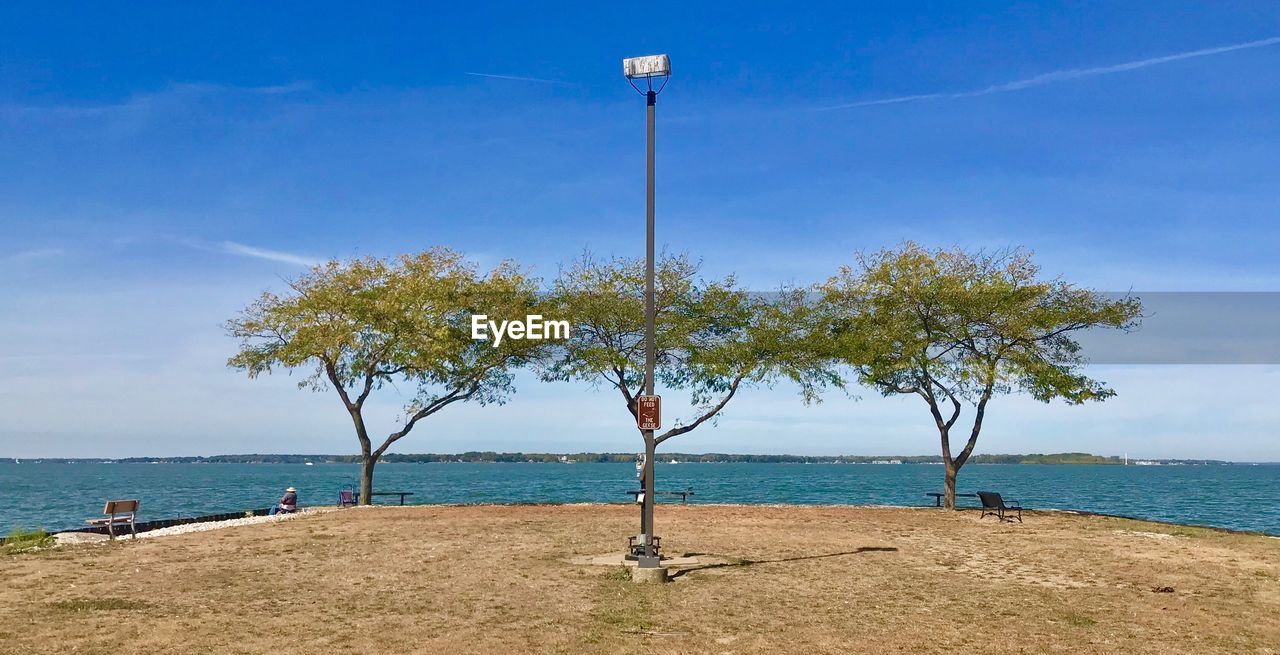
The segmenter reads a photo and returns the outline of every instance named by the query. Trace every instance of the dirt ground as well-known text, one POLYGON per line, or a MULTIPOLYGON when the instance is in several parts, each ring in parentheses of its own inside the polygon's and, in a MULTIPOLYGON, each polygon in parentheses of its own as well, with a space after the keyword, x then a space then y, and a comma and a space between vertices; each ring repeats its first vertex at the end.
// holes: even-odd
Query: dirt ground
POLYGON ((932 509, 663 505, 656 516, 668 554, 692 554, 705 562, 680 571, 670 585, 631 584, 624 569, 571 563, 620 549, 638 520, 635 506, 362 507, 261 525, 0 557, 0 653, 545 653, 1280 653, 1280 539, 1098 517, 1034 512, 1021 524, 932 509))

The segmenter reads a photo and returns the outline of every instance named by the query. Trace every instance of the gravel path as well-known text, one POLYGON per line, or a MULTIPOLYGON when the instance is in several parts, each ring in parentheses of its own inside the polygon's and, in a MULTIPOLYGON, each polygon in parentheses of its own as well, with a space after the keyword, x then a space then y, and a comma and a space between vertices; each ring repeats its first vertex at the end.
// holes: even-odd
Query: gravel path
MULTIPOLYGON (((274 516, 255 516, 219 521, 214 521, 184 524, 138 533, 137 538, 142 539, 161 537, 266 523, 285 521, 304 516, 333 511, 327 508, 309 508, 290 514, 278 514, 274 516)), ((58 545, 101 542, 109 540, 108 535, 74 532, 55 533, 58 545)), ((117 539, 130 539, 126 527, 124 537, 117 535, 117 539)))
POLYGON ((295 513, 287 514, 278 514, 274 516, 257 516, 240 518, 223 521, 217 521, 183 524, 140 533, 138 538, 150 538, 197 532, 201 532, 225 528, 291 520, 300 517, 324 512, 330 510, 318 509, 302 509, 295 513))

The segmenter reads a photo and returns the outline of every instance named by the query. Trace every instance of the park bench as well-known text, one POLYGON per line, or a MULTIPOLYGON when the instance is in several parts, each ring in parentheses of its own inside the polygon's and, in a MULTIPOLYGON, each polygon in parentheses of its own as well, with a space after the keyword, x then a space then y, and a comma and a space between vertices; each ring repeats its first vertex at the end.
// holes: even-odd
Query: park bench
POLYGON ((392 491, 394 492, 371 492, 371 496, 399 496, 400 502, 399 504, 403 506, 405 503, 405 497, 408 496, 414 495, 414 492, 392 491))
MULTIPOLYGON (((682 503, 687 503, 687 497, 695 495, 694 492, 690 487, 682 491, 655 491, 654 496, 680 496, 682 503)), ((633 496, 638 503, 644 491, 642 490, 634 490, 626 492, 626 494, 633 496)))
POLYGON ((110 539, 114 540, 115 534, 113 529, 117 526, 129 525, 132 538, 136 538, 136 531, 135 518, 140 502, 138 499, 116 500, 107 501, 104 507, 104 518, 87 519, 86 523, 97 526, 106 526, 110 539))
MULTIPOLYGON (((644 555, 645 547, 639 536, 630 536, 628 540, 628 550, 627 559, 634 559, 644 555)), ((656 496, 679 496, 682 503, 687 503, 687 497, 695 495, 691 487, 681 491, 656 491, 652 493, 656 496)), ((652 539, 654 555, 659 555, 661 538, 655 535, 652 539)), ((625 493, 631 496, 639 503, 645 491, 641 490, 633 490, 625 493)))
MULTIPOLYGON (((935 498, 935 507, 941 507, 945 494, 940 492, 930 492, 925 494, 926 495, 935 498)), ((978 495, 971 493, 956 493, 955 497, 975 497, 978 495)))
MULTIPOLYGON (((339 490, 339 507, 353 506, 358 504, 359 495, 354 485, 349 485, 345 488, 339 490)), ((414 495, 414 492, 402 491, 384 491, 382 492, 371 492, 371 496, 395 496, 399 497, 399 505, 404 505, 406 497, 414 495)))
POLYGON ((1015 501, 1011 501, 1007 504, 998 492, 992 492, 980 491, 976 493, 981 500, 982 506, 982 513, 980 519, 989 514, 997 516, 1000 521, 1006 520, 1006 512, 1016 512, 1016 517, 1018 522, 1022 522, 1021 512, 1023 508, 1015 501))

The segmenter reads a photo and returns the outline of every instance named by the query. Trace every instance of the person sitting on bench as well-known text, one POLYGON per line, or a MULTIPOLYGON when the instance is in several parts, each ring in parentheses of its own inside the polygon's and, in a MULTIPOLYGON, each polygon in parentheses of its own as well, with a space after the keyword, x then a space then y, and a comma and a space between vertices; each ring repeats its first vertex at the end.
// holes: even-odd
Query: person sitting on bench
POLYGON ((297 498, 296 489, 292 486, 287 488, 284 495, 276 506, 273 506, 268 514, 273 516, 279 513, 291 513, 296 512, 297 506, 297 498))

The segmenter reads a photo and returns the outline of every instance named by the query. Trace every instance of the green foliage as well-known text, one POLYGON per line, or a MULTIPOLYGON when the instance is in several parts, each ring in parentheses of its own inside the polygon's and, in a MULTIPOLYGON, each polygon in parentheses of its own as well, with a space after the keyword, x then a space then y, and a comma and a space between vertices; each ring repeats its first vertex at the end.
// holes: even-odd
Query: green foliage
MULTIPOLYGON (((655 378, 662 388, 689 390, 697 407, 695 419, 676 425, 656 438, 659 442, 690 430, 715 416, 743 385, 766 384, 783 377, 799 383, 811 399, 819 386, 838 381, 806 341, 802 326, 807 308, 799 291, 784 292, 769 300, 739 290, 732 276, 721 280, 704 280, 698 275, 698 265, 683 256, 662 256, 655 269, 655 378)), ((559 274, 548 302, 548 313, 575 326, 567 342, 554 346, 543 363, 542 373, 545 380, 580 380, 617 389, 631 414, 635 414, 635 396, 642 394, 645 359, 645 263, 638 259, 597 260, 586 254, 559 274)))
POLYGON ((4 554, 15 554, 35 551, 52 547, 55 543, 54 537, 42 529, 30 530, 15 528, 4 541, 3 550, 4 554))
POLYGON ((979 400, 985 392, 1006 393, 1019 389, 1044 402, 1058 397, 1073 404, 1110 397, 1114 391, 1080 373, 1085 360, 1073 333, 1090 328, 1132 329, 1140 317, 1141 304, 1135 297, 1116 302, 1058 279, 1042 281, 1029 253, 1017 250, 992 254, 942 250, 930 252, 910 242, 898 250, 886 250, 861 259, 858 269, 845 268, 821 288, 836 339, 836 356, 857 367, 863 381, 887 394, 906 392, 979 400))
MULTIPOLYGON (((1078 452, 1074 453, 1047 454, 1045 455, 1037 454, 1010 456, 1018 459, 1015 463, 1026 464, 1094 464, 1119 465, 1124 464, 1121 459, 1115 456, 1107 457, 1078 452)), ((976 458, 975 461, 983 462, 983 458, 976 458)))
POLYGON ((820 287, 820 306, 830 355, 857 370, 860 381, 886 394, 917 394, 927 402, 942 437, 944 457, 958 468, 968 459, 979 432, 988 400, 995 395, 1022 392, 1044 402, 1059 398, 1073 405, 1114 396, 1114 390, 1084 374, 1085 359, 1074 333, 1094 328, 1132 329, 1140 318, 1141 303, 1135 298, 1112 301, 1059 279, 1042 280, 1030 254, 1020 250, 970 253, 959 250, 928 250, 909 242, 902 247, 861 257, 856 267, 847 267, 820 287), (953 459, 947 435, 960 416, 964 400, 977 407, 967 446, 953 459))
POLYGON ((278 368, 309 370, 300 386, 315 390, 334 389, 352 418, 362 454, 362 501, 367 503, 373 465, 394 442, 407 435, 419 421, 455 402, 502 403, 513 388, 510 370, 536 354, 542 343, 528 340, 506 339, 500 347, 471 337, 471 315, 483 314, 502 319, 523 319, 536 308, 536 283, 509 261, 483 276, 457 252, 442 247, 393 259, 362 258, 344 262, 330 261, 289 282, 289 293, 266 293, 227 324, 227 332, 240 340, 240 349, 227 363, 255 377, 278 368), (364 402, 372 392, 398 380, 416 388, 415 397, 405 406, 403 423, 373 449, 363 413, 364 402))
POLYGON ((514 359, 528 354, 532 341, 507 340, 500 349, 471 338, 470 317, 474 313, 523 318, 533 306, 536 286, 511 263, 506 261, 484 278, 458 253, 443 247, 391 260, 370 258, 329 262, 290 282, 291 294, 266 293, 227 325, 228 332, 241 340, 240 352, 229 360, 229 366, 246 371, 252 377, 280 368, 311 367, 311 373, 301 384, 317 390, 332 386, 353 402, 363 401, 368 393, 400 377, 418 383, 419 395, 409 408, 410 413, 439 400, 451 389, 474 389, 468 399, 481 402, 500 402, 511 386, 507 368, 514 359))

